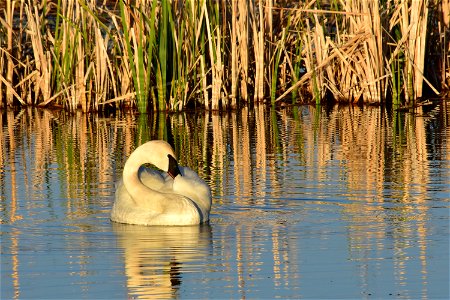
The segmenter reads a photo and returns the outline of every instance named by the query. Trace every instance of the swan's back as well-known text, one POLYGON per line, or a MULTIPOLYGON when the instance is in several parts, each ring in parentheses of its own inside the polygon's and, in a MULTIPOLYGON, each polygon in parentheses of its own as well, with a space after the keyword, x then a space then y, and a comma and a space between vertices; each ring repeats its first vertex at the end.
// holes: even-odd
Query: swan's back
POLYGON ((141 225, 193 225, 201 223, 200 214, 199 210, 193 201, 182 195, 163 192, 158 196, 149 197, 145 195, 136 202, 130 195, 123 184, 117 187, 115 198, 115 202, 112 209, 111 216, 111 220, 119 223, 123 223, 141 225))

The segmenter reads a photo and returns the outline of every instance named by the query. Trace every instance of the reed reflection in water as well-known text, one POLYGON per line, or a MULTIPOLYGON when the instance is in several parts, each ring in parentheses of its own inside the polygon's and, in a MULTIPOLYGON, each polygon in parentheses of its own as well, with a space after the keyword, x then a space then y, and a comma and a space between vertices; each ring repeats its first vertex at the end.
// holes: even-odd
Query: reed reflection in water
POLYGON ((194 298, 226 297, 230 298, 367 297, 371 295, 383 298, 391 296, 409 298, 448 298, 449 210, 450 141, 449 113, 444 104, 429 111, 418 111, 414 114, 390 113, 379 107, 335 107, 328 109, 305 106, 273 110, 261 106, 232 113, 207 113, 137 116, 122 114, 107 116, 76 114, 43 110, 2 111, 0 138, 0 190, 2 298, 59 298, 63 295, 73 298, 175 297, 194 298), (136 147, 149 139, 165 139, 173 144, 181 164, 190 166, 211 185, 214 197, 210 225, 192 228, 156 228, 111 224, 109 218, 116 182, 120 177, 125 160, 136 147))

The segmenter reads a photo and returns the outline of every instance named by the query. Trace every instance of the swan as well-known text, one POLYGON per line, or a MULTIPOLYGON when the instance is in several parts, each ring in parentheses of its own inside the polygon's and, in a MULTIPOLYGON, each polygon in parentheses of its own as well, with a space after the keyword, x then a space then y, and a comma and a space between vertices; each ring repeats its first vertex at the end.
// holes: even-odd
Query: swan
POLYGON ((122 180, 117 185, 115 196, 115 201, 112 208, 110 218, 113 222, 141 225, 197 225, 208 221, 211 207, 211 191, 209 186, 192 170, 188 167, 178 166, 173 148, 167 142, 160 140, 153 140, 143 144, 135 149, 125 163, 122 180), (144 167, 148 163, 161 170, 156 170, 144 167))

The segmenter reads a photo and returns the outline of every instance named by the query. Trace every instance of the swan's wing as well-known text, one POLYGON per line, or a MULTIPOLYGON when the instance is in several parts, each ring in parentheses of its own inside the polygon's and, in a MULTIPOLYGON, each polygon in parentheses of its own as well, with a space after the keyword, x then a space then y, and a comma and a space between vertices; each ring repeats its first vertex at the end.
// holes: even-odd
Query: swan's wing
POLYGON ((176 179, 177 183, 174 189, 178 189, 178 181, 184 181, 185 183, 180 190, 184 190, 188 192, 192 192, 196 197, 194 198, 199 198, 204 199, 211 200, 211 191, 209 185, 194 171, 188 167, 180 167, 180 171, 183 177, 176 179))
MULTIPOLYGON (((152 220, 154 220, 163 213, 163 209, 161 206, 161 201, 153 201, 148 195, 144 195, 137 201, 134 200, 128 192, 124 184, 123 183, 118 185, 115 195, 115 201, 112 208, 110 217, 113 222, 146 225, 153 225, 152 220)), ((150 179, 150 177, 146 177, 148 183, 150 179)))
POLYGON ((180 171, 183 176, 177 176, 174 181, 173 188, 173 193, 179 194, 184 196, 192 200, 200 210, 202 214, 203 221, 209 220, 209 213, 211 206, 211 191, 209 186, 203 179, 198 176, 198 174, 188 167, 180 167, 180 171))
POLYGON ((138 171, 138 175, 142 183, 146 186, 152 189, 157 191, 161 189, 166 183, 163 175, 161 171, 156 170, 148 168, 141 166, 138 171))
POLYGON ((153 192, 148 194, 144 194, 136 201, 132 198, 123 184, 120 184, 116 191, 116 198, 111 213, 111 220, 116 222, 123 223, 145 225, 189 225, 198 224, 204 221, 203 217, 196 204, 190 199, 185 196, 178 194, 162 192, 153 192))

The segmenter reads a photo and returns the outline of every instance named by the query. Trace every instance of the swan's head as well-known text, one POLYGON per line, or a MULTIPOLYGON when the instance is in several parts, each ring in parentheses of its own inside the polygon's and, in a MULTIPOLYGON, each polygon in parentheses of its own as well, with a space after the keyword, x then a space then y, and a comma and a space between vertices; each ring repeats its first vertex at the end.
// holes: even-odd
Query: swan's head
POLYGON ((143 144, 136 149, 133 154, 139 155, 142 159, 169 174, 173 178, 180 174, 180 172, 174 151, 170 144, 162 140, 153 140, 143 144))

